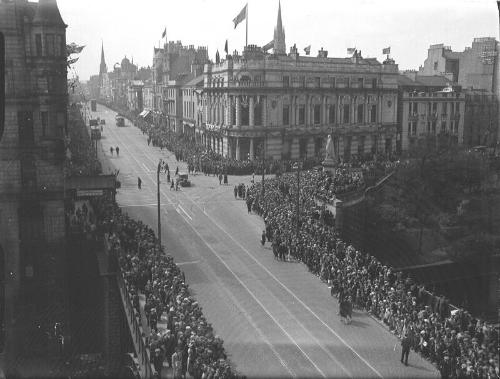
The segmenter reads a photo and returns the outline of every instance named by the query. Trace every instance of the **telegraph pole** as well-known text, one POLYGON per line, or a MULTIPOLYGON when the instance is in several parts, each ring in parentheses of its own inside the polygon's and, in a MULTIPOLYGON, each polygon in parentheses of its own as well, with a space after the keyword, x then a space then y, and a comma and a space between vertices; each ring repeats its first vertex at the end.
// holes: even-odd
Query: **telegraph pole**
POLYGON ((161 160, 158 164, 157 171, 157 213, 158 221, 157 219, 158 225, 158 239, 160 247, 161 249, 161 243, 162 245, 161 238, 161 226, 160 207, 160 178, 161 160))

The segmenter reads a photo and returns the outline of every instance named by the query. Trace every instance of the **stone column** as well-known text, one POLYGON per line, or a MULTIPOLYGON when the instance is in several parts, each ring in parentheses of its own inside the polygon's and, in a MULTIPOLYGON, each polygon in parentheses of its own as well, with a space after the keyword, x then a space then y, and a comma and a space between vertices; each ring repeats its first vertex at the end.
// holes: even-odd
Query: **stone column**
POLYGON ((378 99, 377 113, 377 117, 376 118, 378 123, 382 123, 382 110, 383 96, 379 96, 378 99))
POLYGON ((254 96, 250 96, 249 99, 249 126, 253 127, 254 125, 254 96))
POLYGON ((322 116, 321 120, 321 124, 325 125, 328 124, 328 100, 327 96, 323 96, 322 107, 322 113, 321 111, 322 116))
POLYGON ((266 96, 262 96, 261 100, 262 108, 262 125, 263 127, 267 127, 267 98, 266 96))
POLYGON ((241 127, 241 100, 239 95, 237 96, 236 97, 236 125, 237 127, 241 127))
POLYGON ((305 111, 305 122, 306 126, 310 124, 310 96, 308 95, 306 96, 305 111))
POLYGON ((240 161, 240 150, 239 137, 236 137, 236 160, 240 161))
POLYGON ((205 99, 203 107, 204 118, 206 123, 209 123, 208 118, 208 96, 206 96, 205 99))
POLYGON ((232 118, 232 106, 233 108, 232 101, 233 97, 232 96, 228 96, 227 115, 227 125, 231 127, 234 125, 234 121, 232 118))
POLYGON ((249 158, 252 162, 254 159, 254 138, 250 138, 250 143, 249 154, 249 158))

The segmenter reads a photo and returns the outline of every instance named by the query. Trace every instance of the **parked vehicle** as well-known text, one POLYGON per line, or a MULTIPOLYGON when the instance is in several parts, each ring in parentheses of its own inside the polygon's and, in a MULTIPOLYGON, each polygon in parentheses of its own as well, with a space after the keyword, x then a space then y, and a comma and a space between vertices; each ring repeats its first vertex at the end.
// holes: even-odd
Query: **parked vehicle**
POLYGON ((118 127, 122 127, 125 126, 125 121, 124 117, 120 116, 118 116, 114 119, 116 119, 116 124, 118 127))
POLYGON ((176 180, 181 187, 188 187, 192 184, 191 183, 188 178, 188 174, 186 173, 179 173, 176 179, 176 180))

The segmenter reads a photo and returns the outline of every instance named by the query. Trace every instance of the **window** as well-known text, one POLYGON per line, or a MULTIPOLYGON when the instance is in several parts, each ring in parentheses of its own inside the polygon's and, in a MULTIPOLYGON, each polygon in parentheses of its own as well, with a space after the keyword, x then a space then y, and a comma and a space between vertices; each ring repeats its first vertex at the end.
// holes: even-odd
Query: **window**
POLYGON ((316 138, 315 141, 315 156, 320 156, 322 152, 323 142, 323 138, 316 138))
POLYGON ((59 35, 56 35, 55 38, 55 44, 54 48, 55 52, 55 56, 59 57, 64 56, 64 52, 65 48, 64 45, 63 36, 59 35))
POLYGON ((378 151, 378 137, 377 135, 373 135, 372 138, 372 153, 377 153, 378 151))
POLYGON ((416 135, 417 123, 415 122, 409 122, 408 125, 408 134, 414 136, 416 135))
POLYGON ((343 107, 343 123, 349 123, 350 121, 350 105, 348 104, 344 104, 343 107))
POLYGON ((348 88, 350 87, 350 78, 348 77, 346 78, 345 79, 345 87, 348 88))
POLYGON ((42 35, 40 34, 36 34, 35 37, 35 44, 36 56, 41 57, 42 55, 42 35))
POLYGON ((371 123, 375 123, 376 122, 377 112, 377 106, 375 105, 371 105, 370 116, 370 121, 371 123))
POLYGON ((289 121, 290 109, 288 105, 284 105, 286 106, 283 106, 283 125, 289 125, 289 121))
POLYGON ((329 108, 329 120, 328 120, 330 124, 336 123, 335 122, 335 105, 330 105, 329 108))
POLYGON ((434 70, 437 71, 438 69, 438 63, 436 60, 434 63, 434 70))
POLYGON ((299 106, 299 120, 298 124, 300 125, 304 125, 305 123, 305 107, 303 106, 299 106))
POLYGON ((446 121, 442 121, 441 124, 441 132, 444 133, 445 133, 447 128, 447 124, 446 121))
POLYGON ((360 136, 358 142, 358 155, 361 156, 364 154, 365 150, 365 141, 366 137, 364 136, 360 136))
POLYGON ((455 103, 451 102, 453 103, 450 103, 450 113, 452 116, 455 112, 455 103))
POLYGON ((317 104, 315 105, 314 106, 314 124, 316 124, 316 125, 321 123, 321 106, 317 104))
POLYGON ((364 79, 362 78, 358 78, 358 88, 363 88, 364 84, 364 79))
POLYGON ((364 121, 364 104, 358 104, 357 109, 357 122, 359 123, 363 123, 364 121))
POLYGON ((335 77, 331 77, 330 80, 330 86, 331 88, 335 88, 336 86, 336 79, 335 77))
POLYGON ((283 87, 289 87, 290 85, 290 80, 289 76, 283 76, 283 87))
POLYGON ((316 77, 314 78, 315 86, 316 88, 320 88, 321 84, 321 80, 320 77, 316 77))
POLYGON ((432 121, 431 126, 433 135, 434 134, 436 134, 436 121, 432 121))
POLYGON ((377 88, 377 80, 378 79, 374 78, 372 80, 372 88, 377 88))
POLYGON ((305 76, 300 76, 299 79, 299 85, 304 88, 306 87, 306 83, 305 76))
POLYGON ((42 111, 40 115, 41 119, 42 133, 42 137, 46 137, 47 136, 48 118, 48 112, 46 111, 42 111))
POLYGON ((345 160, 349 160, 351 155, 352 137, 353 136, 348 136, 344 138, 345 145, 344 146, 344 158, 345 160))
POLYGON ((435 102, 433 103, 432 104, 432 111, 433 113, 437 113, 437 103, 435 102))
POLYGON ((55 35, 53 34, 48 34, 45 36, 46 40, 46 55, 49 56, 54 56, 55 54, 55 35))
POLYGON ((299 157, 302 158, 306 158, 307 156, 307 152, 308 138, 300 138, 299 143, 299 157))
POLYGON ((430 133, 431 129, 431 123, 429 120, 427 123, 427 132, 430 133))
POLYGON ((445 115, 447 114, 447 103, 442 103, 442 114, 445 115))
POLYGON ((30 145, 34 144, 33 116, 32 112, 24 111, 19 111, 18 114, 19 141, 21 145, 30 145))

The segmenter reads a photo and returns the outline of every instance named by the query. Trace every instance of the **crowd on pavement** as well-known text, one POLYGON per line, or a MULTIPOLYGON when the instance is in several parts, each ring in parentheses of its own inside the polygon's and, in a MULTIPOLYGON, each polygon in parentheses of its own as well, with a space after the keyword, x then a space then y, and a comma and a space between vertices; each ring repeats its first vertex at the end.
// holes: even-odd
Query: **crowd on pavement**
POLYGON ((69 140, 68 149, 65 153, 68 159, 65 160, 65 171, 67 176, 79 176, 96 175, 101 172, 101 165, 96 156, 95 152, 95 148, 91 142, 86 126, 77 104, 75 102, 69 109, 68 127, 69 131, 69 140))
POLYGON ((223 342, 219 337, 214 335, 214 331, 203 315, 202 309, 189 292, 183 273, 174 262, 172 258, 159 243, 152 229, 140 221, 136 221, 122 212, 116 203, 102 199, 93 201, 92 207, 97 221, 97 230, 101 237, 107 236, 113 254, 117 257, 118 263, 134 306, 139 314, 141 313, 140 295, 145 296, 144 312, 151 332, 147 339, 155 370, 159 373, 165 360, 173 370, 174 378, 184 378, 187 374, 194 378, 236 378, 229 364, 223 346, 223 342))
POLYGON ((301 173, 299 195, 299 223, 297 219, 297 180, 295 174, 285 174, 278 178, 266 179, 263 198, 260 181, 250 187, 247 202, 248 209, 264 217, 265 227, 261 241, 271 242, 276 259, 302 261, 312 273, 316 274, 331 287, 331 293, 341 302, 347 299, 357 308, 365 310, 386 324, 391 331, 409 343, 412 348, 437 366, 444 378, 499 378, 498 328, 474 317, 465 310, 452 307, 447 298, 429 293, 423 286, 382 264, 374 257, 359 251, 341 240, 332 223, 325 222, 325 212, 314 198, 323 198, 328 200, 345 191, 362 184, 362 180, 353 171, 337 169, 332 176, 313 171, 301 173))

